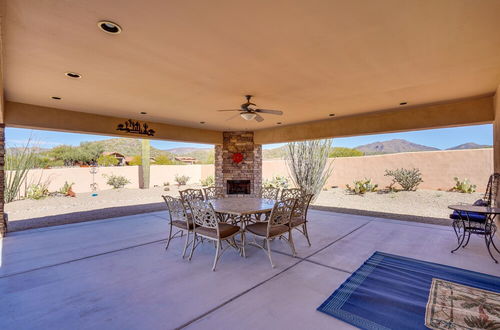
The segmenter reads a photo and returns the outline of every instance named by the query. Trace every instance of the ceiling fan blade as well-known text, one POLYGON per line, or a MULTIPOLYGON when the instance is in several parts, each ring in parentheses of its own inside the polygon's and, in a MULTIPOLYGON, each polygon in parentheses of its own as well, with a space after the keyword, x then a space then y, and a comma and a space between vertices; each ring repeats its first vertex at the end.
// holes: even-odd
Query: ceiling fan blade
POLYGON ((282 111, 276 110, 259 109, 256 109, 255 112, 265 113, 270 114, 278 115, 282 115, 283 113, 282 111))
POLYGON ((257 122, 261 122, 264 121, 264 118, 258 114, 257 113, 255 119, 257 122))
POLYGON ((215 110, 220 112, 229 111, 241 111, 241 109, 226 109, 222 110, 215 110))
POLYGON ((240 114, 236 114, 232 116, 225 120, 225 121, 229 121, 235 118, 240 116, 240 114))

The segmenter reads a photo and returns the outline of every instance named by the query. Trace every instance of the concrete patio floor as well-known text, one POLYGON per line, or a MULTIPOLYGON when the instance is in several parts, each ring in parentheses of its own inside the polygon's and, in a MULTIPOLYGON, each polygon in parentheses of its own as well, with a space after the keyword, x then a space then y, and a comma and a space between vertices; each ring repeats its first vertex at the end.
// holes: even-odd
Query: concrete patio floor
POLYGON ((304 238, 297 231, 294 237, 298 253, 298 258, 291 257, 286 242, 273 241, 273 257, 277 268, 272 269, 265 254, 257 248, 247 246, 247 258, 243 259, 233 250, 226 250, 215 273, 210 270, 214 254, 213 244, 204 244, 197 249, 191 263, 181 258, 182 240, 173 240, 167 253, 164 248, 167 229, 166 212, 160 212, 18 232, 9 235, 3 239, 0 272, 0 329, 172 329, 177 328, 200 329, 347 329, 352 327, 315 309, 376 250, 463 268, 499 276, 500 266, 493 262, 487 252, 482 237, 473 237, 468 247, 453 254, 449 252, 456 244, 456 238, 451 228, 440 226, 310 210, 310 230, 313 246, 308 248, 304 238))

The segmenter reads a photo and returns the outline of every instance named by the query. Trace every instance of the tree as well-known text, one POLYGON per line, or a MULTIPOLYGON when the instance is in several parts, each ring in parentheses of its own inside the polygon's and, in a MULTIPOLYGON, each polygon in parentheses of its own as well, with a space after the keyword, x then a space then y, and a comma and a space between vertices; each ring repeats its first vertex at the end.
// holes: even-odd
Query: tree
POLYGON ((331 146, 331 139, 324 140, 316 140, 288 143, 287 146, 286 161, 291 173, 292 180, 296 186, 309 194, 313 194, 315 199, 319 195, 332 171, 331 164, 328 164, 328 157, 331 146))
POLYGON ((135 155, 129 163, 130 166, 140 166, 142 163, 142 157, 139 155, 135 155))
POLYGON ((174 163, 168 156, 164 155, 160 155, 156 157, 155 160, 154 164, 157 165, 173 165, 174 163))
POLYGON ((356 149, 341 147, 334 147, 334 148, 330 150, 329 155, 330 158, 345 157, 351 157, 364 156, 364 152, 361 151, 356 149))
POLYGON ((111 155, 102 155, 97 158, 97 162, 99 166, 114 166, 118 165, 119 161, 117 158, 111 155))

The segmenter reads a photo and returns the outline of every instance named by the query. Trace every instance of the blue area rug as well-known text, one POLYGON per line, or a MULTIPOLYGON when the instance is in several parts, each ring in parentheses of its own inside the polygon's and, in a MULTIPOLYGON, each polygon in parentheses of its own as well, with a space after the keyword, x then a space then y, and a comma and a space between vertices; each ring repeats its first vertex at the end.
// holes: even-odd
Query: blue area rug
POLYGON ((443 265, 379 252, 375 252, 372 256, 341 285, 317 310, 325 313, 362 329, 428 329, 425 325, 425 315, 426 307, 433 277, 489 291, 500 292, 500 277, 480 273, 443 265))

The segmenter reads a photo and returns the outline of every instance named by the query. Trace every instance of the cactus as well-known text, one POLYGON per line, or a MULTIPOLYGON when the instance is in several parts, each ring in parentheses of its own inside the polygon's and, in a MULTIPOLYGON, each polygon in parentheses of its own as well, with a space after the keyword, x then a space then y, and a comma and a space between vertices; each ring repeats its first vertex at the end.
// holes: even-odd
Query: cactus
POLYGON ((150 140, 142 139, 141 144, 141 164, 139 167, 139 185, 141 189, 148 189, 150 182, 150 140))

